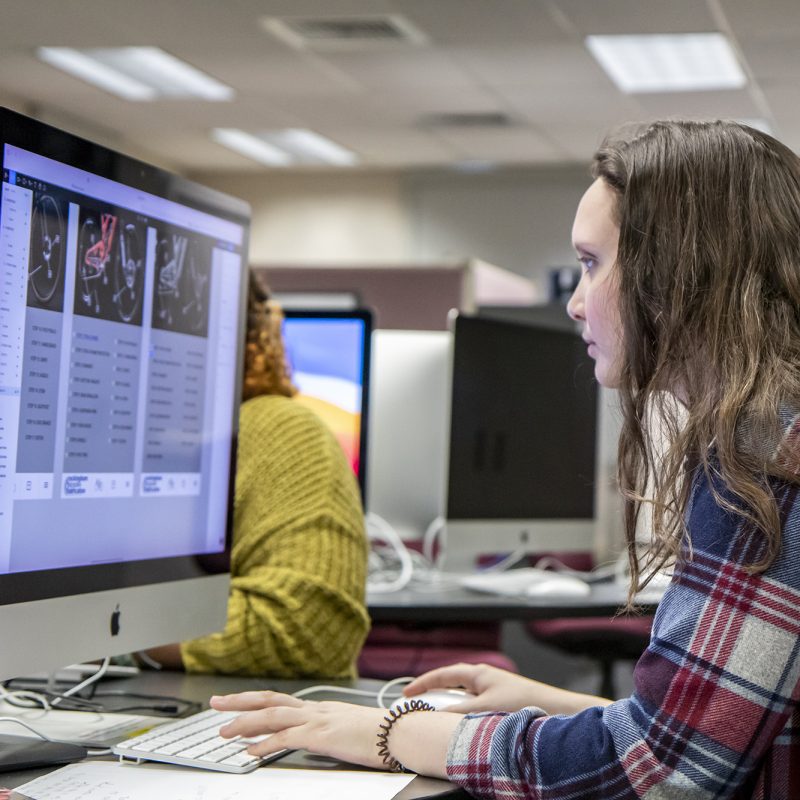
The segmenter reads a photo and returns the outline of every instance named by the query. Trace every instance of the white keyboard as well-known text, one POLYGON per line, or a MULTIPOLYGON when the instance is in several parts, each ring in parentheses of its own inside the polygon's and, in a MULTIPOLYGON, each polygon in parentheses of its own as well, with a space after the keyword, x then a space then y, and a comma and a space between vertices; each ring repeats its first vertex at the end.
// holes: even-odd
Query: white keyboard
POLYGON ((245 750, 249 745, 265 739, 268 735, 246 739, 239 737, 232 739, 223 739, 218 733, 220 727, 236 718, 239 714, 232 712, 220 712, 212 709, 159 726, 146 733, 115 745, 111 750, 123 760, 133 760, 137 762, 149 760, 233 773, 250 772, 263 764, 276 759, 288 751, 284 750, 264 758, 252 756, 245 750))

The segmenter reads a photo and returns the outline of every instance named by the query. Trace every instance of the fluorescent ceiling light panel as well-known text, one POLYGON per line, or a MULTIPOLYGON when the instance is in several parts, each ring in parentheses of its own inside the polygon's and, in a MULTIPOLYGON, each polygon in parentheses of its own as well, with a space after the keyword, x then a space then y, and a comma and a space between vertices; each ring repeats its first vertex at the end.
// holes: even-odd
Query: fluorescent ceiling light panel
POLYGON ((346 149, 329 139, 309 130, 292 128, 280 131, 262 133, 262 138, 291 154, 297 163, 310 164, 330 164, 338 166, 353 166, 358 160, 356 154, 346 149))
POLYGON ((113 69, 104 66, 92 58, 79 51, 68 48, 55 48, 43 47, 36 50, 40 60, 91 84, 131 101, 147 101, 156 99, 157 92, 152 88, 113 69))
POLYGON ((211 134, 212 139, 258 162, 272 166, 327 164, 339 166, 352 166, 359 160, 355 153, 312 131, 304 129, 290 129, 250 133, 237 129, 214 129, 211 134))
POLYGON ((47 47, 38 49, 37 54, 40 59, 79 78, 128 100, 141 101, 154 100, 161 97, 180 98, 198 98, 210 101, 225 101, 233 98, 234 90, 157 47, 92 48, 83 50, 47 47))
POLYGON ((270 166, 286 166, 292 163, 292 158, 287 153, 268 143, 259 137, 237 129, 219 128, 211 130, 211 139, 255 161, 270 166))
POLYGON ((698 34, 620 35, 587 36, 585 42, 588 49, 621 91, 628 93, 698 91, 742 88, 746 83, 747 79, 726 37, 720 33, 696 33, 698 34))

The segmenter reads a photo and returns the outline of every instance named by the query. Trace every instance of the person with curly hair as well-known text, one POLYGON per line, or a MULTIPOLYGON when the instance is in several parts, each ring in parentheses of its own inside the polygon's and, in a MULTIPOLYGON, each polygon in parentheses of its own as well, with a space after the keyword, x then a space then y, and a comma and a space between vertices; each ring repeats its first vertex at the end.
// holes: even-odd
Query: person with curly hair
POLYGON ((655 615, 650 643, 635 668, 632 696, 615 701, 568 691, 483 665, 453 665, 422 675, 404 689, 410 703, 404 714, 384 720, 383 711, 341 703, 313 703, 267 691, 211 698, 213 708, 245 712, 222 730, 223 735, 274 733, 250 751, 262 755, 284 748, 301 748, 377 768, 403 768, 452 780, 479 798, 751 798, 783 800, 800 797, 800 337, 800 158, 769 135, 735 122, 665 121, 649 125, 632 136, 607 140, 594 157, 593 181, 578 205, 571 235, 583 273, 567 312, 581 324, 599 383, 619 390, 623 412, 618 474, 626 506, 626 531, 634 593, 664 564, 673 564, 673 576, 655 615), (475 695, 444 712, 429 711, 413 698, 427 689, 462 686, 475 695), (652 548, 640 564, 636 543, 636 518, 645 503, 652 508, 652 548))
POLYGON ((196 672, 284 678, 343 678, 356 676, 355 662, 370 625, 364 602, 368 548, 358 484, 337 440, 315 413, 291 399, 297 392, 290 379, 281 334, 282 313, 252 271, 249 277, 243 399, 240 414, 235 490, 231 580, 227 624, 223 631, 186 642, 149 649, 145 655, 166 667, 196 672))

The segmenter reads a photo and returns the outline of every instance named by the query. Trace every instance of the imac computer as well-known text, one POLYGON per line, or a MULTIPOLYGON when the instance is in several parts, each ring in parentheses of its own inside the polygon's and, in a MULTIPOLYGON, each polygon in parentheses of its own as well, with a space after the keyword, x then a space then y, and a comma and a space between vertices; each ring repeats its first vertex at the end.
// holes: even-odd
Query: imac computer
POLYGON ((594 550, 598 394, 592 363, 577 331, 460 314, 453 316, 453 349, 446 501, 446 539, 443 564, 448 571, 470 571, 481 554, 587 551, 594 550))
POLYGON ((404 541, 421 540, 429 525, 443 514, 444 504, 447 448, 451 335, 448 331, 376 330, 373 336, 373 355, 369 457, 369 500, 367 508, 388 522, 404 541))
POLYGON ((358 479, 363 499, 366 495, 367 452, 372 314, 367 310, 305 310, 293 309, 284 311, 283 335, 292 381, 299 391, 295 399, 313 410, 330 428, 341 445, 358 479))
POLYGON ((0 110, 1 195, 0 200, 0 644, 0 678, 5 679, 171 642, 223 628, 226 619, 235 445, 241 382, 249 206, 7 110, 0 110))

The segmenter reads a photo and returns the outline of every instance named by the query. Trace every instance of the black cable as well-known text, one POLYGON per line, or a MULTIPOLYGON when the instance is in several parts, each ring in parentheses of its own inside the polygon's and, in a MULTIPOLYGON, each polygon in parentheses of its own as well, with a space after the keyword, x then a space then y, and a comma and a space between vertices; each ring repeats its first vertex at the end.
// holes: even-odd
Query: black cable
MULTIPOLYGON (((44 689, 37 689, 36 693, 42 696, 52 705, 54 700, 59 700, 55 708, 61 710, 109 713, 149 712, 164 716, 182 716, 199 711, 202 707, 202 703, 178 697, 127 692, 123 690, 117 691, 97 692, 97 684, 92 684, 84 690, 86 695, 75 695, 67 696, 44 689), (118 698, 143 700, 148 702, 118 707, 108 707, 108 704, 102 702, 103 698, 118 698)), ((26 703, 18 702, 6 697, 6 702, 17 707, 26 708, 33 707, 26 703)), ((13 691, 14 679, 2 683, 9 691, 13 691)))
POLYGON ((119 698, 144 700, 150 702, 118 708, 114 707, 105 709, 110 713, 126 713, 133 710, 140 711, 150 711, 170 716, 182 716, 199 711, 202 707, 202 703, 178 697, 135 693, 123 691, 94 693, 94 700, 100 700, 107 698, 119 698))

